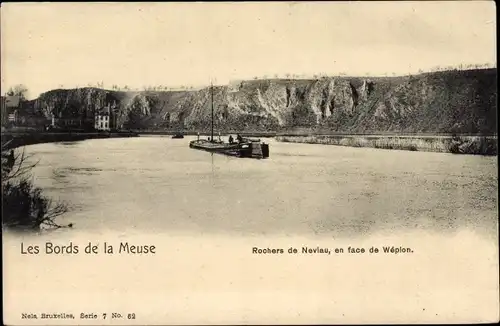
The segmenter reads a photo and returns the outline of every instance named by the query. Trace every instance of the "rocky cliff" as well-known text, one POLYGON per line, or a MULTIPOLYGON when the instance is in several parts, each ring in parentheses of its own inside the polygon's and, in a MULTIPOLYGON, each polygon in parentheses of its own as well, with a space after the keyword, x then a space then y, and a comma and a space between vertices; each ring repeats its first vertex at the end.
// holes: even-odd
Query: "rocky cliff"
MULTIPOLYGON (((436 72, 404 77, 381 77, 377 78, 335 77, 310 80, 292 80, 276 79, 244 81, 233 86, 216 86, 213 90, 215 126, 217 130, 268 131, 307 129, 348 133, 404 132, 411 133, 481 133, 490 134, 496 132, 497 96, 496 69, 436 72)), ((78 117, 91 119, 97 110, 109 104, 117 107, 117 122, 125 128, 167 130, 209 130, 211 121, 211 94, 208 88, 195 91, 133 92, 112 91, 93 88, 54 90, 42 94, 32 104, 36 111, 48 117, 53 114, 63 117, 78 117)))

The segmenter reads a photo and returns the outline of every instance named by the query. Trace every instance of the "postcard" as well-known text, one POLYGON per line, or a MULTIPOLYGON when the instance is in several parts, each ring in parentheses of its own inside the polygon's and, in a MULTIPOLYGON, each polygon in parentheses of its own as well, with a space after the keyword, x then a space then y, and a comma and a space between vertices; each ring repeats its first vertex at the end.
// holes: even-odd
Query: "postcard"
POLYGON ((499 322, 498 178, 496 28, 495 3, 490 1, 296 2, 3 3, 1 7, 1 53, 3 312, 5 325, 155 325, 472 323, 499 322))

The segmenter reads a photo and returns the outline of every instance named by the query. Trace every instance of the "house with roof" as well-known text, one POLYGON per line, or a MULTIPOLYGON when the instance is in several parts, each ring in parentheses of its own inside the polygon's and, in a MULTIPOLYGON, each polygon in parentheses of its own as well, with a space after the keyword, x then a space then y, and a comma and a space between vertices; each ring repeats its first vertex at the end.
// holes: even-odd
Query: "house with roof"
POLYGON ((0 102, 1 108, 1 113, 2 125, 12 124, 16 124, 19 119, 19 112, 21 101, 21 96, 1 96, 0 102))
POLYGON ((59 114, 52 114, 51 119, 51 126, 52 128, 73 129, 79 129, 83 127, 85 121, 81 118, 67 117, 63 117, 62 112, 57 113, 59 114))
POLYGON ((107 105, 96 112, 95 117, 94 127, 96 130, 109 131, 112 129, 115 129, 115 124, 114 120, 115 114, 114 110, 115 111, 117 107, 116 102, 112 103, 114 104, 110 104, 108 103, 107 105))

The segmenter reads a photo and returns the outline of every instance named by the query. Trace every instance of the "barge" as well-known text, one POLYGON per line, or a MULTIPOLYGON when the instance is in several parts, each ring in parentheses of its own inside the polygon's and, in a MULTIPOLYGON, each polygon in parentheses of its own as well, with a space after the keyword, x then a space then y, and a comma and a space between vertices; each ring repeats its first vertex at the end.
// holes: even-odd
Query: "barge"
POLYGON ((206 139, 200 139, 194 140, 189 143, 189 147, 194 149, 231 156, 246 158, 264 159, 269 157, 269 145, 260 141, 260 139, 241 138, 238 134, 237 141, 233 143, 231 135, 229 142, 222 142, 224 141, 214 139, 214 119, 213 96, 213 85, 211 85, 211 135, 208 140, 206 139))

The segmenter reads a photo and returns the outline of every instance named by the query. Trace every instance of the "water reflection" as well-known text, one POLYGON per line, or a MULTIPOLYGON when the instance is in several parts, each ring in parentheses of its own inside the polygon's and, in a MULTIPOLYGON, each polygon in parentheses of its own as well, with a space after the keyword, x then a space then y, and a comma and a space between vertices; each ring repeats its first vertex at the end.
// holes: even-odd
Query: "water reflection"
POLYGON ((78 146, 78 141, 62 141, 60 142, 56 142, 54 143, 56 147, 57 146, 67 147, 72 146, 78 146))

